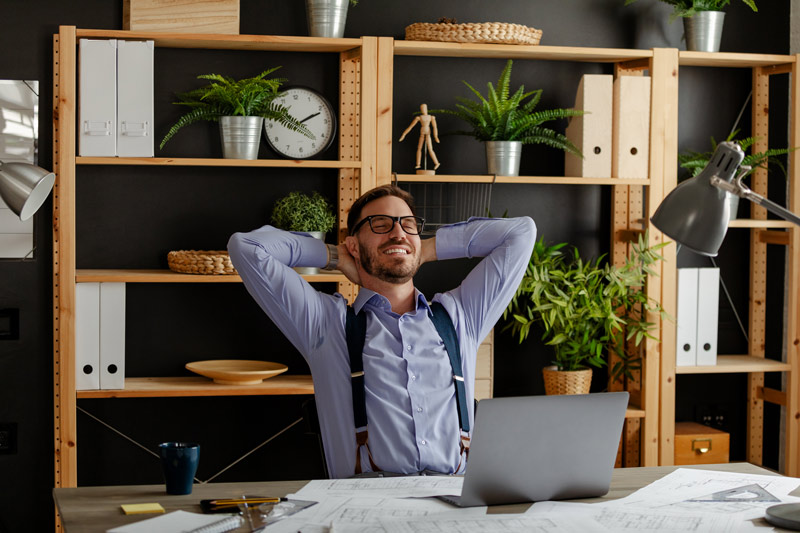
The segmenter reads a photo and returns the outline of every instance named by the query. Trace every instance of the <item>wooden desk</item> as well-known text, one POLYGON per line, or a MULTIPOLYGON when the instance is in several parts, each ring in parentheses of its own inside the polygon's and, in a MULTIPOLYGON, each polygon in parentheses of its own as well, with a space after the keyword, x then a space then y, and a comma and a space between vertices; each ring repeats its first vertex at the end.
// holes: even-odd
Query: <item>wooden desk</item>
MULTIPOLYGON (((124 515, 119 506, 124 503, 145 503, 158 502, 169 512, 177 510, 200 512, 199 500, 226 497, 241 497, 242 493, 270 496, 282 496, 296 491, 305 485, 306 481, 277 481, 273 482, 222 483, 196 484, 191 495, 183 496, 171 496, 166 494, 163 485, 143 485, 96 487, 56 488, 53 492, 64 533, 103 533, 110 528, 152 517, 158 515, 124 515)), ((624 497, 680 467, 675 466, 614 469, 609 493, 603 497, 577 500, 583 503, 589 503, 616 499, 624 497)), ((687 466, 683 467, 766 475, 778 475, 773 472, 747 463, 687 466)), ((518 504, 489 507, 489 513, 511 513, 524 512, 531 504, 518 504)))

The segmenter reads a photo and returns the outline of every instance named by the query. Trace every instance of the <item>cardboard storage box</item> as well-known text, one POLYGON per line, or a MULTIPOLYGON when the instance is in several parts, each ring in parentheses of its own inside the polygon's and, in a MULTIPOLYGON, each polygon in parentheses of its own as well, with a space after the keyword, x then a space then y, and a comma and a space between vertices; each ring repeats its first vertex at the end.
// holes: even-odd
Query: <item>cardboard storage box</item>
POLYGON ((675 465, 702 464, 716 464, 729 462, 729 450, 730 436, 726 432, 694 422, 680 422, 675 424, 675 465))
POLYGON ((123 29, 135 31, 155 31, 189 33, 239 34, 240 17, 239 0, 123 0, 123 29))

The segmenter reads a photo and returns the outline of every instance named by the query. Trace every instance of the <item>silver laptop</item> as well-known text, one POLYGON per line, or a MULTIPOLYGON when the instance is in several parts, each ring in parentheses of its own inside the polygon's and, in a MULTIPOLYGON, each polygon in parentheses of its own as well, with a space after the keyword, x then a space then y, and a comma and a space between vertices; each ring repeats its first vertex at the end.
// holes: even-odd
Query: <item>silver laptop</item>
POLYGON ((535 396, 486 399, 479 402, 461 497, 442 496, 441 499, 462 507, 602 496, 608 492, 616 457, 629 396, 627 391, 581 395, 535 396))

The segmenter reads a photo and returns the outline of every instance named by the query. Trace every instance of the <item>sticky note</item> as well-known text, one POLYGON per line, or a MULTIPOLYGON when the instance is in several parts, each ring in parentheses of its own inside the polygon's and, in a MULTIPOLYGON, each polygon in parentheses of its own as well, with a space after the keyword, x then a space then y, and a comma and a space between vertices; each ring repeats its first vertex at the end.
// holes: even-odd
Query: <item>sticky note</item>
POLYGON ((164 513, 165 509, 158 503, 141 503, 139 504, 122 504, 121 507, 125 514, 141 514, 160 513, 164 513))

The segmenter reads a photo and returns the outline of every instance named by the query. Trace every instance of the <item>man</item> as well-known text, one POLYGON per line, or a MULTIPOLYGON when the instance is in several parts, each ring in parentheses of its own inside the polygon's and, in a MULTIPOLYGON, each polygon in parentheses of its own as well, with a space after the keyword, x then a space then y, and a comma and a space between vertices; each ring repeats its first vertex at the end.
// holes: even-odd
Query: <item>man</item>
MULTIPOLYGON (((251 232, 233 234, 228 245, 230 256, 251 295, 305 358, 311 368, 326 460, 332 478, 351 477, 359 468, 364 472, 375 470, 407 474, 428 470, 445 473, 464 472, 467 457, 462 450, 453 371, 443 343, 429 315, 430 307, 424 296, 414 287, 413 278, 421 264, 431 261, 464 257, 485 257, 455 290, 435 295, 432 302, 441 302, 457 331, 468 407, 474 404, 474 381, 477 348, 499 318, 517 288, 528 263, 535 239, 535 226, 531 218, 501 219, 476 219, 440 228, 433 239, 419 238, 425 221, 415 216, 412 196, 395 186, 382 186, 367 192, 352 205, 347 222, 350 235, 336 247, 304 235, 290 233, 266 226, 251 232), (342 296, 319 293, 291 268, 298 266, 314 266, 340 270, 347 278, 361 287, 353 307, 356 313, 366 313, 367 321, 363 358, 368 434, 366 446, 357 445, 351 386, 351 373, 345 329, 347 303, 342 296)), ((468 408, 471 428, 474 413, 468 408)))

